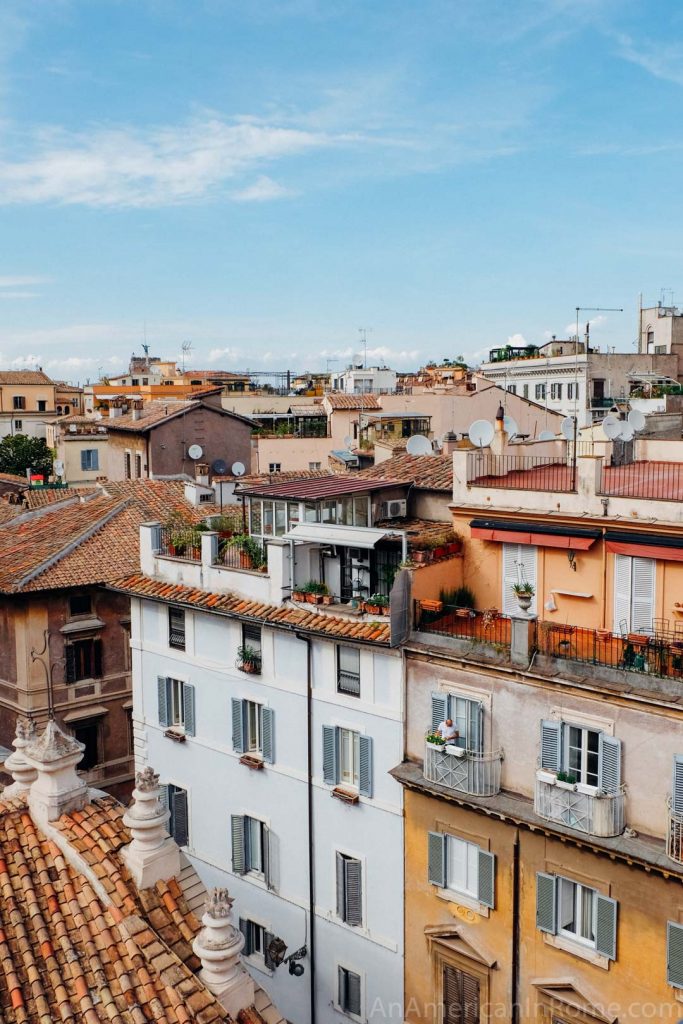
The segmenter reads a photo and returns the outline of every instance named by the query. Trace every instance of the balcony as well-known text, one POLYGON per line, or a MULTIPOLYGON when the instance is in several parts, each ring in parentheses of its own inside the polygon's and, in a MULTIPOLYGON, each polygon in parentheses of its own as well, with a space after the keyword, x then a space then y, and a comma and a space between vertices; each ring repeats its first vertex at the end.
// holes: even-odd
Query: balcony
POLYGON ((199 563, 201 559, 201 532, 188 523, 177 526, 159 526, 157 542, 158 546, 157 553, 164 557, 177 558, 199 563))
POLYGON ((673 810, 670 797, 667 802, 668 806, 668 817, 669 819, 667 837, 667 855, 673 860, 679 863, 683 863, 683 813, 678 813, 673 810))
POLYGON ((567 461, 566 456, 495 455, 485 450, 467 453, 467 487, 476 487, 569 493, 576 491, 577 472, 575 463, 567 461))
POLYGON ((510 647, 511 639, 510 618, 494 609, 489 609, 482 611, 451 605, 445 605, 440 601, 430 601, 425 600, 416 602, 415 613, 415 628, 421 632, 431 633, 482 644, 489 644, 502 650, 510 647))
POLYGON ((611 669, 640 673, 667 679, 683 680, 683 623, 676 622, 673 629, 662 628, 646 632, 628 632, 623 635, 604 629, 594 629, 557 623, 539 622, 537 630, 537 646, 539 653, 551 657, 595 665, 611 669))
POLYGON ((623 785, 617 794, 604 794, 576 784, 558 781, 550 772, 538 771, 536 780, 534 810, 539 817, 558 823, 587 834, 602 837, 618 836, 623 832, 625 825, 625 793, 623 785))
POLYGON ((484 797, 499 794, 501 784, 501 765, 503 757, 502 751, 483 754, 479 754, 452 747, 439 747, 426 742, 423 774, 426 780, 464 794, 484 797), (451 752, 459 749, 460 753, 451 752))
POLYGON ((647 460, 634 462, 619 466, 603 466, 600 481, 596 490, 596 494, 613 497, 642 498, 652 500, 677 501, 683 500, 683 464, 674 462, 660 462, 647 460))

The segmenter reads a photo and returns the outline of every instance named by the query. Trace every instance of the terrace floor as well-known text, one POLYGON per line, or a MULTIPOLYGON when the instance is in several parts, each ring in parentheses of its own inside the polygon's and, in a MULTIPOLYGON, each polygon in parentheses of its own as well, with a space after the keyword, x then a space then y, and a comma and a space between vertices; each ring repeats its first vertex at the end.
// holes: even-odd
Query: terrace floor
MULTIPOLYGON (((644 461, 621 466, 603 466, 600 493, 615 497, 622 496, 671 501, 683 500, 683 464, 662 462, 644 461)), ((502 475, 483 475, 468 482, 474 486, 531 490, 569 492, 573 489, 573 467, 559 462, 530 468, 513 469, 502 475)))

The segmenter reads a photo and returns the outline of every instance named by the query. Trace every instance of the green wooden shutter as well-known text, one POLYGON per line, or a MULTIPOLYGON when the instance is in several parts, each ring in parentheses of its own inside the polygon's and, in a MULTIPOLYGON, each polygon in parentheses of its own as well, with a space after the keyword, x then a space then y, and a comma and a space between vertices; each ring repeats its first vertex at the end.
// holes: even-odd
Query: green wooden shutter
POLYGON ((362 866, 359 860, 348 857, 345 861, 345 920, 347 924, 357 927, 362 925, 362 866))
POLYGON ((274 713, 273 709, 264 706, 261 711, 262 719, 262 748, 263 758, 266 763, 274 763, 274 713))
POLYGON ((373 776, 372 769, 373 765, 372 754, 372 739, 364 735, 359 735, 359 791, 361 795, 371 798, 373 794, 372 789, 373 776))
POLYGON ((166 677, 158 677, 158 714, 159 724, 167 727, 169 723, 168 681, 166 677))
POLYGON ((195 689, 193 685, 185 683, 183 685, 183 708, 184 728, 186 735, 195 736, 195 689))
POLYGON ((184 846, 188 845, 189 839, 189 829, 188 808, 187 793, 184 789, 174 788, 171 796, 172 808, 173 837, 178 846, 184 846))
POLYGON ((338 781, 337 750, 337 728, 323 725, 323 780, 326 785, 336 785, 338 781))
POLYGON ((494 910, 495 900, 495 857, 492 853, 480 849, 478 852, 478 900, 485 906, 494 910))
POLYGON ((232 720, 232 736, 233 750, 240 754, 244 753, 245 746, 244 729, 243 702, 241 699, 231 698, 232 720))
POLYGON ((341 853, 337 852, 336 855, 336 904, 337 914, 343 921, 345 918, 345 872, 344 868, 345 858, 341 853))
POLYGON ((448 717, 448 695, 441 693, 432 693, 431 698, 432 716, 431 729, 434 734, 440 723, 448 717))
POLYGON ((674 922, 668 921, 667 926, 667 980, 668 984, 678 989, 683 989, 683 926, 674 922))
POLYGON ((618 794, 621 784, 621 741, 600 732, 599 741, 598 786, 604 792, 610 794, 618 794))
POLYGON ((557 721, 543 720, 541 723, 541 768, 551 771, 560 771, 562 766, 561 757, 561 737, 562 723, 557 721))
POLYGON ((557 905, 556 892, 556 877, 542 872, 537 872, 536 878, 537 882, 536 893, 536 925, 539 930, 552 934, 556 934, 556 909, 557 905))
POLYGON ((683 755, 675 755, 674 759, 671 802, 671 808, 674 813, 679 814, 683 814, 683 755))
POLYGON ((446 859, 446 835, 434 832, 428 832, 428 881, 442 888, 446 886, 446 875, 445 871, 446 859))
POLYGON ((611 960, 616 960, 617 904, 615 900, 596 892, 596 921, 595 925, 596 943, 596 950, 603 955, 611 960))
POLYGON ((245 825, 244 816, 238 815, 231 815, 231 833, 232 855, 232 868, 234 873, 241 875, 246 872, 245 839, 245 825))

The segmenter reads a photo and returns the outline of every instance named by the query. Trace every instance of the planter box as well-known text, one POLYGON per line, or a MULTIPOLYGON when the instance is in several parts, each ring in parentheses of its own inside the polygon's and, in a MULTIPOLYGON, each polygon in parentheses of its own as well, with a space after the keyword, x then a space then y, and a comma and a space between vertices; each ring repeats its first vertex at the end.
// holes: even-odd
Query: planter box
POLYGON ((444 744, 440 744, 434 743, 427 741, 426 746, 431 749, 442 751, 444 750, 444 744))
POLYGON ((332 796, 348 804, 355 804, 359 802, 359 793, 337 787, 332 790, 332 796))
POLYGON ((557 788, 562 789, 573 792, 575 792, 577 788, 577 783, 571 783, 557 779, 556 778, 555 784, 557 788))
POLYGON ((459 553, 460 549, 460 542, 451 542, 446 545, 446 550, 449 555, 453 555, 459 553))
POLYGON ((432 552, 427 550, 415 550, 411 552, 411 557, 414 563, 419 564, 426 564, 432 561, 432 552))
POLYGON ((300 602, 304 602, 306 598, 305 592, 300 591, 292 591, 292 600, 300 602))
POLYGON ((578 782, 576 785, 576 791, 584 795, 597 797, 601 795, 595 786, 594 786, 578 782))
POLYGON ((260 770, 264 768, 264 763, 262 759, 250 754, 245 754, 240 757, 239 762, 253 770, 260 770))
POLYGON ((538 781, 545 783, 549 785, 556 785, 557 779, 555 773, 543 769, 539 769, 536 773, 536 777, 538 781))
POLYGON ((446 550, 445 546, 441 546, 433 549, 433 557, 436 559, 440 559, 446 556, 446 550))
POLYGON ((446 744, 444 750, 449 754, 456 757, 461 757, 465 756, 466 752, 465 748, 459 747, 453 744, 446 744))
POLYGON ((167 738, 179 743, 184 743, 186 740, 186 736, 184 730, 182 732, 175 728, 172 727, 165 730, 164 735, 167 738))
POLYGON ((421 610, 429 612, 440 613, 443 609, 443 601, 432 599, 424 599, 420 601, 421 610))

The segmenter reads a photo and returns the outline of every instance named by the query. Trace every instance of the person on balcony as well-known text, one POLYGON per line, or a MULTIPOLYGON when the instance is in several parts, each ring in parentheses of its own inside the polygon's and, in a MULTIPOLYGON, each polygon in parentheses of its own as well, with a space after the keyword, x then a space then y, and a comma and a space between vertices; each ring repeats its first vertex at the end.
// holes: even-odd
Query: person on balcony
POLYGON ((447 718, 446 720, 441 722, 437 728, 436 733, 447 743, 453 742, 459 738, 459 730, 455 727, 451 718, 447 718))

